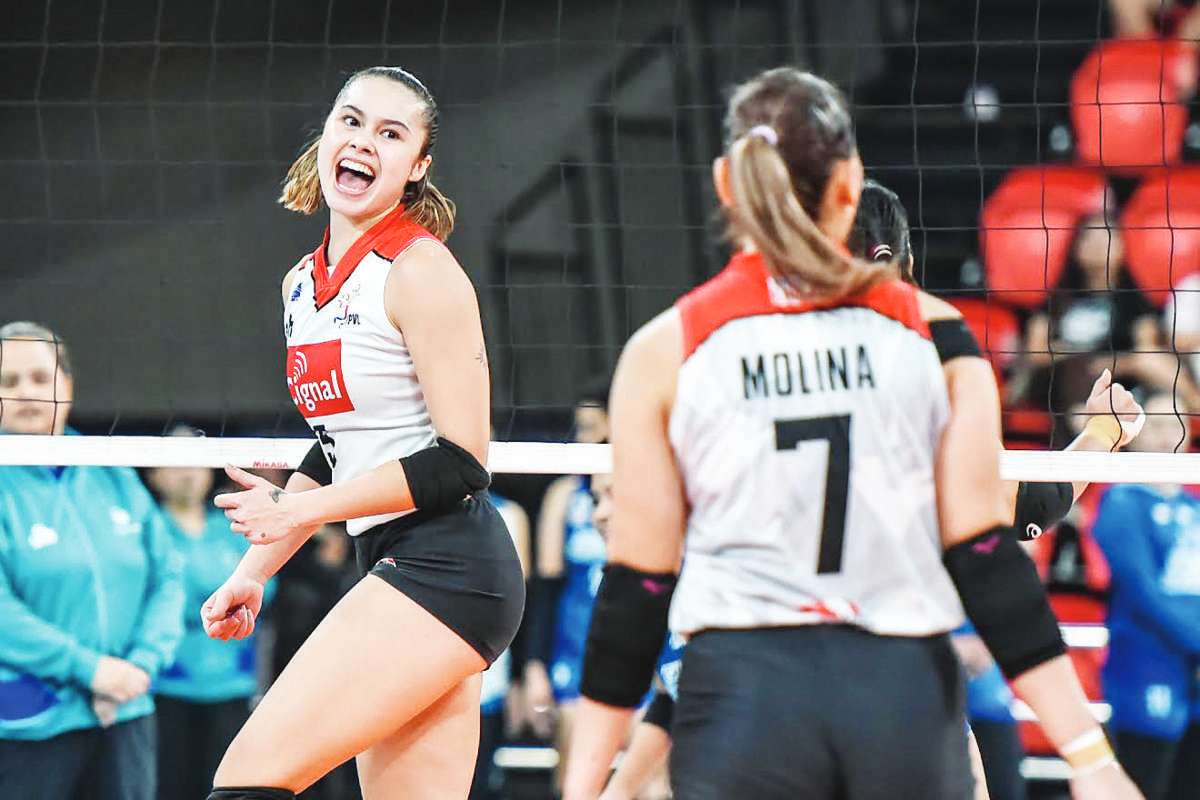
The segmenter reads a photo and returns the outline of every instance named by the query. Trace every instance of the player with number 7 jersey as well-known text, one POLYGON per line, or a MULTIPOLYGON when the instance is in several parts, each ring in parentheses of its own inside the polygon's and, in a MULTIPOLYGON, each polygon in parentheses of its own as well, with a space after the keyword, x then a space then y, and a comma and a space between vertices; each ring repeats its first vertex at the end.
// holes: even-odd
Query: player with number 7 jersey
POLYGON ((725 269, 633 335, 616 370, 612 391, 613 503, 607 566, 590 623, 576 727, 563 800, 590 800, 598 795, 613 752, 646 688, 667 627, 687 638, 672 729, 671 782, 676 800, 734 797, 869 800, 894 797, 957 800, 971 795, 961 671, 947 634, 969 618, 1018 692, 1038 715, 1049 738, 1076 769, 1071 786, 1077 798, 1136 798, 1136 790, 1116 765, 1086 704, 1036 570, 1019 548, 1012 507, 999 476, 1000 414, 995 378, 982 358, 943 361, 929 321, 943 305, 901 280, 897 262, 857 259, 847 248, 864 178, 845 101, 831 84, 809 73, 783 67, 762 73, 734 91, 726 120, 726 152, 714 162, 713 177, 737 251, 725 269))

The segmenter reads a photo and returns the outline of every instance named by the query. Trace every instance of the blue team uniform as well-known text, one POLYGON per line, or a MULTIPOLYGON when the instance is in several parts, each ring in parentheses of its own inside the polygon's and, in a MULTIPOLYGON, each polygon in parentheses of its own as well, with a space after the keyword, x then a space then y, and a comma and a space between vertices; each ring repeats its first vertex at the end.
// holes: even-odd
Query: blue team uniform
MULTIPOLYGON (((172 661, 183 630, 182 567, 160 510, 133 470, 124 468, 75 466, 59 468, 13 466, 0 469, 0 613, 6 629, 0 639, 0 739, 45 740, 69 731, 98 727, 99 722, 92 709, 91 683, 101 655, 117 656, 132 662, 153 678, 172 661)), ((117 722, 125 722, 154 713, 152 696, 146 694, 118 707, 117 722)))
MULTIPOLYGON (((966 709, 968 719, 1000 723, 1013 723, 1014 719, 1011 712, 1011 707, 1014 697, 998 666, 994 662, 989 668, 966 682, 966 709)), ((976 634, 974 627, 969 623, 956 630, 954 634, 976 634)))
MULTIPOLYGON (((234 570, 250 545, 245 538, 231 533, 228 521, 220 510, 212 509, 207 513, 205 529, 199 536, 192 536, 180 529, 166 513, 174 547, 182 557, 184 565, 184 636, 177 650, 174 663, 160 674, 153 693, 191 702, 208 703, 251 697, 259 688, 256 664, 256 637, 226 642, 210 638, 202 628, 200 609, 209 596, 219 588, 234 570)), ((272 579, 265 586, 264 607, 274 593, 276 583, 272 579)))
POLYGON ((1093 533, 1110 563, 1112 579, 1108 618, 1111 648, 1102 674, 1106 696, 1113 708, 1112 725, 1115 730, 1170 739, 1178 739, 1189 725, 1200 721, 1200 501, 1182 492, 1167 496, 1148 486, 1119 485, 1109 490, 1101 501, 1093 533))
POLYGON ((678 700, 679 677, 682 664, 683 653, 686 648, 686 639, 674 633, 669 633, 660 654, 656 670, 656 676, 661 683, 662 687, 673 700, 678 700))
POLYGON ((1011 710, 1013 695, 998 666, 994 663, 991 667, 968 681, 966 688, 966 702, 968 719, 1010 724, 1014 722, 1011 710))
POLYGON ((580 477, 567 505, 563 546, 564 558, 564 582, 559 600, 550 676, 557 701, 569 701, 578 698, 585 643, 593 607, 606 563, 606 548, 603 538, 593 522, 594 502, 590 489, 590 477, 580 477))

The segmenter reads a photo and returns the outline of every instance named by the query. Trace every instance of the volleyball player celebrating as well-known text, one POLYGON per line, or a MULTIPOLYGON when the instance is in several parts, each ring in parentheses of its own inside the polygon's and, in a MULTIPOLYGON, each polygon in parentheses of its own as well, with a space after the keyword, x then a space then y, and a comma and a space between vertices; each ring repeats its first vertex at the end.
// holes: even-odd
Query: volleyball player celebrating
POLYGON ((593 764, 624 731, 649 682, 670 613, 671 629, 691 637, 683 662, 670 771, 677 798, 962 798, 970 792, 959 670, 946 636, 967 615, 1075 771, 1071 786, 1077 798, 1136 798, 1086 704, 1034 568, 1016 543, 999 476, 999 408, 994 376, 979 358, 940 363, 926 317, 931 304, 897 278, 894 267, 855 260, 843 248, 855 216, 863 176, 844 102, 828 82, 794 69, 777 69, 759 75, 735 92, 727 119, 728 149, 714 164, 715 184, 740 249, 725 270, 633 336, 619 364, 612 397, 615 498, 607 568, 589 633, 577 738, 565 787, 570 800, 597 796, 593 764))
POLYGON ((453 226, 453 206, 429 183, 430 154, 437 132, 437 107, 429 91, 413 75, 395 67, 373 67, 352 75, 338 95, 321 134, 290 169, 281 202, 292 210, 314 214, 323 199, 331 211, 325 240, 286 276, 283 286, 288 385, 294 400, 320 440, 283 490, 236 468, 226 470, 246 490, 217 496, 237 531, 256 545, 201 612, 210 636, 226 639, 248 635, 261 603, 262 585, 323 523, 346 519, 364 577, 335 607, 296 654, 232 743, 218 768, 211 800, 289 798, 350 757, 355 757, 365 798, 463 798, 469 790, 479 734, 480 672, 508 646, 521 617, 524 593, 521 568, 505 526, 484 492, 490 479, 483 465, 489 438, 488 372, 477 301, 468 278, 442 242, 453 226))

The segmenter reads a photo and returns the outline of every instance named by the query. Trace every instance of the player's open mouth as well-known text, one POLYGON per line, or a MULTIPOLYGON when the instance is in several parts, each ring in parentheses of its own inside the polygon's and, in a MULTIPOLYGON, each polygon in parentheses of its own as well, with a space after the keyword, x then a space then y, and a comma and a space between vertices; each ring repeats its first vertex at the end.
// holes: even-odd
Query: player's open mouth
POLYGON ((339 189, 346 194, 355 195, 362 194, 368 189, 375 179, 375 172, 370 166, 345 158, 338 162, 336 169, 336 182, 339 189))

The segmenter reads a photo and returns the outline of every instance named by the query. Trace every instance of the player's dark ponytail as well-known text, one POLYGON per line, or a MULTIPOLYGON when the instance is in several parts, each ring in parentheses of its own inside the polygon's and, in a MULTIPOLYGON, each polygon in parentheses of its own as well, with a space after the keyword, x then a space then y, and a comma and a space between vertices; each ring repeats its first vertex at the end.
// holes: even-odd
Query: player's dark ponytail
POLYGON ((906 211, 898 195, 890 189, 875 181, 867 179, 864 183, 854 224, 847 243, 849 250, 857 257, 874 262, 893 262, 898 264, 902 279, 910 284, 917 285, 912 269, 913 255, 909 223, 906 211))
POLYGON ((856 149, 850 117, 840 93, 826 81, 814 75, 791 68, 778 68, 763 73, 738 88, 732 97, 726 121, 727 147, 734 204, 729 210, 731 235, 748 238, 765 260, 775 277, 799 293, 831 299, 854 293, 882 279, 895 276, 895 265, 870 263, 854 257, 822 232, 815 222, 835 162, 853 157, 856 149))
MULTIPOLYGON (((433 184, 428 173, 420 180, 407 184, 401 200, 407 207, 405 215, 444 242, 455 226, 456 205, 433 184)), ((319 135, 305 149, 289 169, 279 201, 283 205, 290 210, 309 215, 319 210, 322 198, 317 162, 319 135)), ((375 66, 358 71, 349 77, 339 93, 339 98, 354 81, 366 76, 384 77, 402 84, 420 98, 425 107, 426 140, 420 154, 422 158, 433 150, 439 130, 439 113, 436 101, 426 86, 412 74, 399 67, 375 66)))

